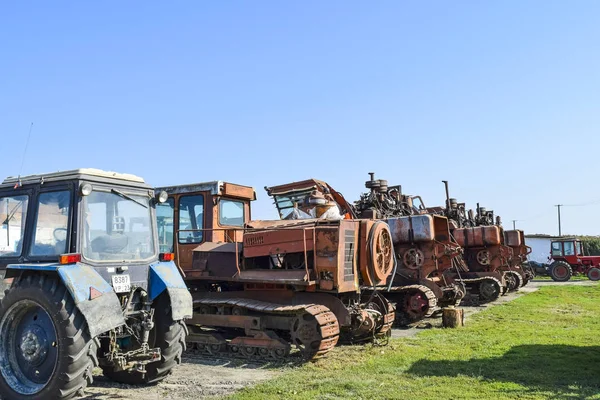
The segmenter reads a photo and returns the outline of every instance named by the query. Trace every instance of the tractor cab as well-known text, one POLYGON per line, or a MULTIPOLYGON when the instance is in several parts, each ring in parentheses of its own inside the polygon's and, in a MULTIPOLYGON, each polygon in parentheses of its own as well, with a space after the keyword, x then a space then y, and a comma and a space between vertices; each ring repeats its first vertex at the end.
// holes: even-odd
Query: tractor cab
POLYGON ((175 262, 187 278, 199 277, 201 272, 192 268, 193 252, 199 245, 206 243, 228 243, 241 242, 244 226, 251 218, 250 202, 256 199, 254 188, 221 181, 212 181, 202 183, 164 187, 155 189, 156 193, 166 192, 168 197, 165 202, 157 206, 158 245, 161 251, 174 253, 175 262))
POLYGON ((565 260, 572 264, 577 263, 577 256, 585 256, 583 249, 582 243, 580 240, 572 239, 567 239, 563 240, 559 240, 551 242, 551 258, 554 260, 565 260))

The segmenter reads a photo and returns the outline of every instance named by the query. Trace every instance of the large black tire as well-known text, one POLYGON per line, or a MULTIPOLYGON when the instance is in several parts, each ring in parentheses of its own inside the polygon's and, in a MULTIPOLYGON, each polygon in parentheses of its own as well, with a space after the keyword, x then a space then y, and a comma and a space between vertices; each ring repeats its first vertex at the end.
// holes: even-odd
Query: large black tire
POLYGON ((136 371, 114 371, 114 367, 102 367, 105 376, 112 380, 122 383, 135 385, 156 383, 160 381, 170 374, 173 368, 181 363, 181 358, 183 353, 186 349, 186 338, 188 331, 184 321, 173 321, 171 314, 171 306, 169 297, 167 293, 163 293, 155 302, 155 325, 150 335, 149 342, 149 348, 159 347, 161 351, 161 360, 156 362, 151 363, 146 366, 146 373, 142 374, 136 371))
POLYGON ((96 355, 99 343, 96 339, 90 338, 86 321, 63 284, 55 276, 40 274, 30 274, 26 277, 17 279, 7 291, 0 304, 0 364, 0 397, 7 400, 22 400, 69 399, 82 394, 85 387, 93 381, 92 374, 93 368, 99 364, 96 355), (35 344, 24 351, 24 343, 29 340, 28 344, 35 344))
POLYGON ((554 261, 550 266, 550 274, 552 279, 557 282, 565 282, 569 280, 573 274, 571 266, 567 262, 563 261, 554 261))

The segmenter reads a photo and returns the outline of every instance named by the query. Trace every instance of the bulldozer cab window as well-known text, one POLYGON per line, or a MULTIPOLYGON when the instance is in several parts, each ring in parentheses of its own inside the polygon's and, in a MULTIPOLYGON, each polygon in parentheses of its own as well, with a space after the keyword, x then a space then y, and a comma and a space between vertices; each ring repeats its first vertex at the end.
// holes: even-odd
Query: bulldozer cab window
MULTIPOLYGON (((282 219, 288 219, 294 215, 296 209, 295 204, 301 207, 304 205, 306 200, 314 189, 314 187, 303 190, 299 190, 285 194, 275 195, 273 197, 281 218, 282 219)), ((304 212, 301 214, 304 214, 303 218, 308 218, 312 217, 304 212)))
POLYGON ((203 195, 190 195, 180 197, 179 202, 179 221, 178 242, 182 244, 191 243, 201 243, 203 239, 203 231, 198 230, 204 228, 204 199, 203 195))
POLYGON ((236 201, 227 199, 221 199, 219 203, 219 224, 226 226, 243 226, 244 222, 244 203, 240 201, 236 201))
POLYGON ((575 255, 575 247, 573 242, 565 242, 563 243, 564 249, 564 255, 566 256, 570 256, 575 255))
POLYGON ((554 242, 552 243, 551 252, 552 256, 563 256, 561 242, 554 242))
POLYGON ((159 253, 172 253, 174 249, 174 198, 169 198, 165 203, 159 203, 156 207, 157 223, 159 242, 159 253))
POLYGON ((0 220, 2 224, 0 227, 0 257, 16 257, 21 255, 28 203, 28 196, 22 196, 6 197, 0 198, 0 220))
POLYGON ((415 196, 411 198, 412 202, 412 207, 413 207, 415 211, 419 212, 425 209, 425 207, 420 196, 415 196))
POLYGON ((34 238, 32 246, 30 250, 30 255, 40 257, 57 256, 67 252, 67 230, 71 204, 69 191, 59 191, 55 192, 49 192, 40 194, 38 198, 37 211, 34 228, 34 238))

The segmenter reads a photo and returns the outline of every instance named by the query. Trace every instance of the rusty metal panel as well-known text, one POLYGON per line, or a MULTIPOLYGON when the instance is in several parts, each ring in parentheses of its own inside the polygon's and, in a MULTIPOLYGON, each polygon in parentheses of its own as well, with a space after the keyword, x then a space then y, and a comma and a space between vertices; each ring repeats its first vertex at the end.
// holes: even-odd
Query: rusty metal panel
POLYGON ((300 270, 244 270, 240 272, 238 279, 240 281, 255 281, 277 283, 302 284, 309 284, 305 269, 300 270))
POLYGON ((465 248, 470 247, 477 247, 491 245, 491 246, 500 245, 502 242, 501 232, 498 226, 478 226, 480 227, 468 228, 459 228, 454 230, 453 234, 457 242, 460 246, 465 248))
POLYGON ((266 256, 276 254, 298 253, 313 250, 313 229, 277 229, 275 230, 266 230, 257 232, 247 233, 244 237, 244 246, 243 253, 245 258, 251 258, 261 256, 266 256))
POLYGON ((239 185, 225 182, 223 184, 223 195, 246 199, 251 200, 255 200, 256 196, 254 188, 246 186, 239 185))
POLYGON ((434 232, 434 221, 432 215, 418 215, 414 216, 410 216, 386 219, 386 221, 390 229, 393 243, 428 242, 434 240, 435 236, 434 232))
POLYGON ((236 252, 236 243, 218 243, 206 242, 196 247, 193 251, 193 255, 191 268, 184 269, 186 276, 195 278, 205 276, 232 278, 237 272, 236 261, 242 248, 242 244, 238 243, 236 252))
POLYGON ((517 230, 508 230, 504 232, 505 236, 505 244, 509 246, 520 246, 524 243, 521 242, 521 231, 517 230))

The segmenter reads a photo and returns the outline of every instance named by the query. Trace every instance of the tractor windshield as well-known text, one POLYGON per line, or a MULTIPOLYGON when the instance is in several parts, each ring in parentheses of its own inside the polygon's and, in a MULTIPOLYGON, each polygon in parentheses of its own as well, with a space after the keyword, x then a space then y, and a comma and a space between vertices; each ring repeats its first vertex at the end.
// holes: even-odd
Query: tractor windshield
POLYGON ((82 253, 86 259, 97 261, 133 261, 149 259, 155 255, 156 251, 152 227, 151 210, 148 196, 127 194, 117 191, 110 192, 98 191, 93 191, 90 195, 83 197, 83 209, 82 213, 83 227, 82 253))
POLYGON ((577 255, 584 255, 582 247, 582 243, 581 241, 577 241, 576 243, 576 247, 577 255))

